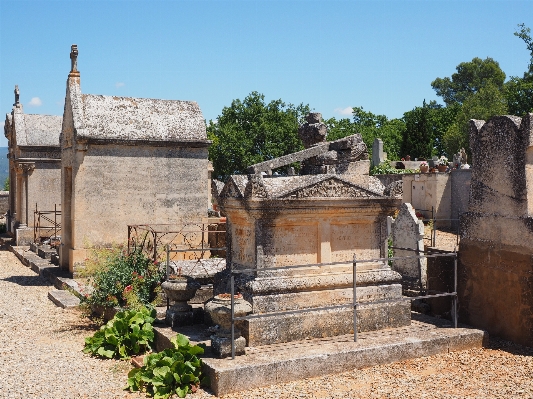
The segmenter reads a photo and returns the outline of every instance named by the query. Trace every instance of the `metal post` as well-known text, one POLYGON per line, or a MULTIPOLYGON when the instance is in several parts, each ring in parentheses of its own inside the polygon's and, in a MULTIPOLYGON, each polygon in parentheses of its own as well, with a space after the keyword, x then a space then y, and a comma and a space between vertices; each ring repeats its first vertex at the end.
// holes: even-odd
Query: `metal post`
MULTIPOLYGON (((169 244, 167 244, 166 247, 166 280, 169 280, 169 271, 170 267, 169 262, 169 252, 170 252, 169 248, 169 244)), ((169 299, 167 295, 167 310, 169 309, 170 305, 169 299)))
POLYGON ((436 245, 436 222, 434 210, 434 208, 432 205, 432 222, 433 220, 432 227, 432 246, 435 247, 436 245))
POLYGON ((457 253, 455 253, 454 260, 454 292, 456 293, 453 299, 453 308, 454 328, 457 328, 458 321, 457 308, 457 299, 458 301, 457 292, 457 253))
POLYGON ((354 254, 353 259, 353 320, 354 338, 354 342, 357 342, 357 305, 356 284, 357 278, 356 271, 357 259, 356 254, 354 254))
POLYGON ((234 310, 234 276, 232 273, 231 278, 231 351, 232 359, 235 359, 235 331, 234 310))

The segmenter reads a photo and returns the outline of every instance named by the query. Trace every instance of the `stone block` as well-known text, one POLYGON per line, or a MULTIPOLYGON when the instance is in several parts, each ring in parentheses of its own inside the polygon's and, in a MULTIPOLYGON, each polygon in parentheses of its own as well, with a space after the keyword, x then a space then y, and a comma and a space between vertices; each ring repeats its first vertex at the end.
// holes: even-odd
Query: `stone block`
MULTIPOLYGON (((213 352, 216 357, 221 358, 229 357, 232 355, 231 338, 225 337, 220 337, 214 334, 211 338, 211 348, 213 352)), ((241 336, 235 339, 235 356, 245 355, 245 350, 246 342, 245 338, 241 336)))
POLYGON ((79 298, 67 291, 61 290, 53 290, 48 292, 48 298, 58 306, 62 308, 68 308, 75 307, 79 306, 80 302, 79 298))

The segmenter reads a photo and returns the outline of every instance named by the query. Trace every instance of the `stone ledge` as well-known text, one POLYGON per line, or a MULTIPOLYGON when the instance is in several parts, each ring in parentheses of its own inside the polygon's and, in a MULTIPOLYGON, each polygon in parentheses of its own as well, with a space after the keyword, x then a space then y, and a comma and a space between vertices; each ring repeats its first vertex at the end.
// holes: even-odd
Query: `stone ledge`
POLYGON ((322 339, 317 339, 251 348, 246 348, 246 356, 235 357, 236 360, 204 358, 204 371, 211 378, 211 389, 216 396, 225 395, 234 392, 296 380, 343 372, 350 369, 367 367, 421 357, 478 347, 482 347, 488 338, 488 334, 484 331, 463 326, 456 329, 451 328, 449 321, 414 314, 411 326, 358 334, 358 342, 353 342, 353 335, 347 335, 322 339))

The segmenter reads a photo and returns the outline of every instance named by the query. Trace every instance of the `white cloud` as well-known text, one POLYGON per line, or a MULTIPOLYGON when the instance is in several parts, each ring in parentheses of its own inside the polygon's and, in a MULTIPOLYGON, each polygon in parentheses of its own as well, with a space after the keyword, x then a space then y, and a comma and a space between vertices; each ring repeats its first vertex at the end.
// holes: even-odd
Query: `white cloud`
POLYGON ((38 107, 42 105, 42 102, 40 98, 38 97, 33 97, 28 104, 29 106, 33 106, 38 107))
POLYGON ((334 112, 338 114, 346 116, 348 115, 352 115, 352 107, 347 107, 345 108, 338 108, 334 109, 334 112))
POLYGON ((125 86, 125 83, 121 82, 117 82, 115 85, 117 89, 118 88, 125 86))

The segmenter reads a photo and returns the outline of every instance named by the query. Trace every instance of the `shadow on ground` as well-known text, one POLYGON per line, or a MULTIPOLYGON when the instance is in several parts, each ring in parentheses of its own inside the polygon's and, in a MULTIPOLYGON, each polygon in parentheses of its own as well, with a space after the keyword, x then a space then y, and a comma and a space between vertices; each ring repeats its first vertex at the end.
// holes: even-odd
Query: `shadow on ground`
POLYGON ((52 286, 52 284, 38 275, 30 276, 23 276, 17 275, 15 276, 11 276, 6 278, 0 279, 0 281, 4 281, 9 282, 23 286, 48 286, 46 287, 52 286))

